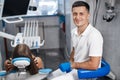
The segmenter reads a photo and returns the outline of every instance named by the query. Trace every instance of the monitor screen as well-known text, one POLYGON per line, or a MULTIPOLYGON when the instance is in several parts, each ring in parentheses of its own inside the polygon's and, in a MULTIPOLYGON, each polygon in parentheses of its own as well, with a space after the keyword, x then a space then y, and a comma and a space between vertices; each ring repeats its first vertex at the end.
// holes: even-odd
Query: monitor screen
POLYGON ((28 14, 27 13, 28 8, 29 4, 29 1, 31 0, 4 0, 3 9, 2 8, 2 13, 1 17, 9 17, 20 16, 28 14))

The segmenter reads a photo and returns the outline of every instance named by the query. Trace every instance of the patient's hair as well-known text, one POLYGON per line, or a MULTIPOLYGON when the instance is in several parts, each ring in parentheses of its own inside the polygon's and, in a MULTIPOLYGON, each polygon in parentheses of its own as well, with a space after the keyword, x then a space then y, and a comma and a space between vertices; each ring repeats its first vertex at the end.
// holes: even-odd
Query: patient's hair
POLYGON ((26 57, 30 59, 30 64, 27 68, 26 66, 27 72, 28 70, 31 75, 38 73, 38 69, 34 61, 34 58, 32 57, 33 55, 31 51, 27 45, 25 44, 18 44, 14 49, 12 56, 12 60, 14 58, 22 57, 26 57))

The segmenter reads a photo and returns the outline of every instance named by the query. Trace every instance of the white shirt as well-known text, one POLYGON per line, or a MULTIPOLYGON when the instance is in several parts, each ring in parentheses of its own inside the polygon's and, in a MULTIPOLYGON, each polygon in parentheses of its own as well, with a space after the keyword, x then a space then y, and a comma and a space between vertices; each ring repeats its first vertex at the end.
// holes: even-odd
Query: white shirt
POLYGON ((89 24, 87 28, 85 30, 81 35, 78 35, 77 31, 77 27, 73 29, 71 34, 72 42, 73 46, 75 50, 74 58, 75 62, 83 62, 89 59, 90 56, 102 56, 103 50, 103 38, 100 32, 95 28, 89 24))

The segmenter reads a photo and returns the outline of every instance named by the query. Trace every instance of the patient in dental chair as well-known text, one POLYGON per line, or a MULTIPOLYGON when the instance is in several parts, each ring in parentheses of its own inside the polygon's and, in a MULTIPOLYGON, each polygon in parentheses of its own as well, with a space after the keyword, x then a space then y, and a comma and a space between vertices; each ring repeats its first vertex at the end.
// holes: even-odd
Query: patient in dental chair
POLYGON ((32 75, 36 74, 37 72, 38 74, 38 70, 41 68, 43 68, 43 63, 41 58, 39 57, 35 57, 29 48, 26 44, 18 44, 14 49, 13 54, 12 52, 12 57, 8 60, 5 61, 4 64, 6 71, 8 71, 8 72, 12 70, 17 70, 17 69, 11 62, 12 59, 20 57, 26 57, 30 59, 30 64, 31 65, 27 66, 27 68, 26 68, 28 72, 32 75))

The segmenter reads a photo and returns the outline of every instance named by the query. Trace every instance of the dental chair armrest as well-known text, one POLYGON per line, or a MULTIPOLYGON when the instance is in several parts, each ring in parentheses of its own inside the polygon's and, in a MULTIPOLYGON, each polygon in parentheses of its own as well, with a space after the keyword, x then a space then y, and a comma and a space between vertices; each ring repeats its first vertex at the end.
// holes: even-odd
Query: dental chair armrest
POLYGON ((102 59, 101 68, 99 68, 96 70, 90 70, 82 69, 78 69, 78 75, 79 79, 92 78, 96 78, 100 77, 105 76, 110 72, 110 65, 106 62, 103 60, 102 59))
POLYGON ((1 70, 3 71, 0 71, 0 77, 3 77, 7 75, 7 72, 5 70, 1 70))
POLYGON ((48 74, 52 72, 52 69, 50 68, 42 68, 44 69, 40 69, 38 70, 39 74, 48 74))
POLYGON ((17 71, 16 70, 12 70, 8 72, 6 70, 2 70, 1 72, 0 70, 0 77, 3 77, 11 73, 16 73, 17 71))

